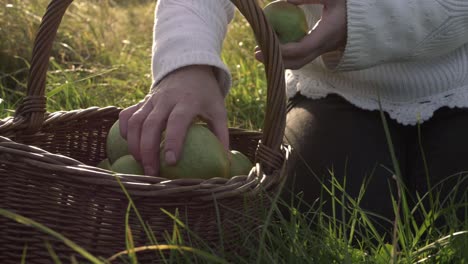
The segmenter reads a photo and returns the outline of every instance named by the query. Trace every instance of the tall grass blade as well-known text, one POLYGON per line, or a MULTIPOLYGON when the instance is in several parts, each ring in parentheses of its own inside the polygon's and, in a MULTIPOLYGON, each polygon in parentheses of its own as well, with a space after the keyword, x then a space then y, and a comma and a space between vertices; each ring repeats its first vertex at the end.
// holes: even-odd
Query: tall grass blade
POLYGON ((49 235, 50 235, 59 240, 69 247, 74 250, 89 261, 94 264, 105 264, 103 262, 75 243, 62 235, 51 229, 33 220, 17 214, 4 209, 0 208, 0 215, 10 219, 27 226, 33 227, 49 235))
POLYGON ((25 246, 24 246, 21 258, 21 264, 25 264, 26 262, 27 251, 28 247, 26 243, 25 246))
POLYGON ((46 241, 46 243, 45 244, 48 252, 52 258, 53 262, 56 264, 60 264, 62 263, 59 258, 58 256, 52 247, 50 243, 46 241))
POLYGON ((117 181, 128 200, 131 207, 134 211, 138 218, 143 229, 144 229, 146 236, 150 239, 152 244, 157 244, 157 241, 153 241, 154 235, 151 234, 149 229, 145 223, 139 212, 134 203, 130 195, 123 184, 122 183, 120 179, 116 174, 115 177, 117 181))
POLYGON ((137 264, 138 262, 137 258, 136 253, 132 250, 135 246, 131 229, 129 222, 130 211, 131 209, 131 204, 129 203, 127 207, 125 218, 125 227, 126 233, 125 231, 126 245, 127 249, 129 252, 129 256, 131 260, 132 264, 137 264))
MULTIPOLYGON (((175 250, 179 251, 192 253, 207 260, 210 263, 217 264, 215 263, 224 264, 228 264, 230 263, 223 259, 208 253, 202 250, 190 247, 185 246, 173 245, 153 245, 149 246, 144 246, 131 249, 135 252, 154 251, 158 251, 175 250)), ((112 262, 116 260, 123 255, 127 255, 129 252, 125 250, 114 255, 107 259, 108 262, 112 262)))

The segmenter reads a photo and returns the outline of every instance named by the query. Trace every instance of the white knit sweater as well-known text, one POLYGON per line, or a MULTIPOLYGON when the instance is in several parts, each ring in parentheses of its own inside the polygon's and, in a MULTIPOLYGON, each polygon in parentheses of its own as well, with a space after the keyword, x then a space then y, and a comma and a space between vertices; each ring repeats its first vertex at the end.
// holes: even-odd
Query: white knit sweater
MULTIPOLYGON (((310 98, 321 98, 331 93, 339 94, 358 107, 371 110, 379 109, 379 103, 386 112, 400 123, 413 125, 429 119, 437 109, 444 106, 455 107, 468 107, 468 0, 347 0, 347 22, 348 36, 344 54, 330 53, 322 56, 299 70, 286 71, 287 94, 290 98, 298 92, 310 98)), ((231 74, 220 58, 223 41, 234 12, 234 7, 229 0, 159 0, 156 7, 152 63, 153 84, 157 84, 167 73, 184 66, 195 64, 203 64, 215 66, 218 70, 216 74, 221 87, 226 95, 231 85, 231 74)), ((316 5, 303 6, 307 15, 309 26, 313 27, 320 17, 321 7, 316 5)))

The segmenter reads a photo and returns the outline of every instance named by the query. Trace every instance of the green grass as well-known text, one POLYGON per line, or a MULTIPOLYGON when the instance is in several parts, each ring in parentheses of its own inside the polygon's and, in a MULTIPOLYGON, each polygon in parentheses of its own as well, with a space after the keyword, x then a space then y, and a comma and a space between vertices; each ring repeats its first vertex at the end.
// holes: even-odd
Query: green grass
MULTIPOLYGON (((290 219, 283 218, 279 208, 285 202, 279 199, 270 210, 266 210, 267 220, 262 227, 261 237, 258 241, 246 235, 244 242, 246 255, 242 257, 228 256, 237 263, 466 263, 468 239, 468 223, 456 222, 452 211, 458 206, 464 206, 447 197, 444 204, 438 203, 437 193, 424 194, 420 199, 431 199, 432 208, 424 208, 420 203, 411 209, 406 196, 395 197, 395 211, 402 211, 402 219, 390 219, 396 227, 391 242, 384 242, 369 219, 370 215, 359 207, 359 199, 352 199, 345 195, 337 197, 334 202, 350 204, 348 219, 338 219, 320 212, 320 204, 310 205, 310 214, 296 212, 296 205, 285 204, 294 213, 290 219), (427 222, 420 224, 415 223, 413 215, 417 211, 426 216, 427 222), (440 228, 433 227, 434 218, 447 218, 447 225, 440 228)), ((149 0, 105 1, 82 0, 74 2, 64 18, 52 51, 46 91, 48 111, 66 110, 111 105, 127 107, 142 99, 151 85, 150 64, 154 2, 149 0)), ((48 1, 44 0, 0 0, 0 87, 0 119, 12 115, 21 98, 25 96, 28 71, 34 37, 48 1)), ((249 26, 240 14, 236 13, 235 19, 231 25, 224 46, 222 57, 232 72, 233 86, 226 100, 230 125, 250 129, 260 129, 263 123, 266 94, 266 84, 263 65, 253 59, 253 51, 256 44, 249 26)), ((171 251, 178 263, 186 263, 181 251, 196 256, 200 263, 226 263, 222 256, 212 254, 210 248, 196 248, 189 243, 183 244, 176 235, 161 244, 139 250, 171 251)), ((50 229, 30 219, 0 209, 0 215, 41 230, 60 240, 93 263, 105 263, 106 260, 91 255, 83 249, 87 245, 78 245, 50 229)), ((127 226, 127 250, 133 249, 132 230, 127 226)), ((139 213, 128 195, 129 202, 127 215, 139 213)), ((129 263, 137 263, 137 254, 129 254, 129 263)), ((398 176, 398 163, 394 159, 394 167, 390 169, 398 176)), ((337 183, 329 192, 333 193, 343 187, 337 183)), ((53 261, 55 254, 53 248, 47 247, 53 261)), ((182 222, 176 221, 175 228, 185 228, 182 222)), ((151 230, 145 229, 147 236, 154 240, 151 230)))

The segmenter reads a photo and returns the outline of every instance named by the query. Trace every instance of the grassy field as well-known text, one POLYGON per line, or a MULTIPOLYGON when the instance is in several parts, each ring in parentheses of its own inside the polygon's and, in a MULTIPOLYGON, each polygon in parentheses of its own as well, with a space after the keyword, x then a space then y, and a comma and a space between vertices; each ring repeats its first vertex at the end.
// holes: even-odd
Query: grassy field
MULTIPOLYGON (((62 22, 51 56, 51 66, 47 76, 47 106, 49 111, 78 109, 96 105, 101 106, 112 105, 122 107, 130 106, 143 98, 151 84, 150 65, 154 3, 150 1, 129 1, 124 5, 116 1, 99 1, 99 4, 92 4, 88 1, 77 1, 71 6, 62 22)), ((5 112, 0 113, 1 118, 11 113, 25 93, 27 72, 36 30, 48 1, 38 0, 23 1, 17 0, 2 0, 0 14, 1 27, 0 32, 3 37, 0 41, 0 79, 0 96, 4 101, 3 107, 5 112)), ((262 125, 265 96, 265 80, 263 65, 253 60, 254 40, 248 24, 237 14, 236 21, 232 26, 224 45, 223 59, 230 68, 234 79, 232 91, 226 100, 231 124, 245 128, 258 128, 262 125)))
MULTIPOLYGON (((150 67, 153 15, 155 2, 148 0, 104 0, 96 1, 84 0, 74 2, 68 11, 59 30, 50 59, 51 64, 47 76, 47 111, 53 111, 112 105, 122 107, 130 106, 143 98, 151 85, 150 67)), ((396 222, 398 241, 383 242, 368 220, 368 215, 360 209, 356 201, 349 200, 352 218, 341 221, 317 211, 312 220, 296 211, 293 205, 287 205, 296 214, 290 219, 284 219, 278 211, 273 212, 277 220, 269 222, 269 227, 261 243, 252 242, 246 249, 246 256, 236 258, 235 263, 454 263, 467 263, 468 223, 457 222, 452 215, 454 207, 467 205, 450 204, 443 209, 436 205, 432 208, 410 208, 427 216, 433 215, 448 218, 447 225, 437 228, 431 226, 432 222, 427 222, 428 226, 415 224, 411 211, 403 212, 407 224, 396 222)), ((0 119, 13 114, 20 100, 25 96, 28 71, 34 37, 48 1, 44 0, 0 0, 0 119)), ((237 13, 224 44, 222 58, 232 72, 233 86, 226 100, 230 125, 250 129, 261 129, 264 117, 264 105, 266 97, 266 84, 263 65, 253 59, 253 51, 256 44, 249 26, 245 20, 237 13)), ((227 263, 221 257, 200 254, 200 263, 227 263)), ((0 215, 13 218, 17 217, 0 209, 0 215)), ((402 206, 407 202, 402 200, 402 206)))

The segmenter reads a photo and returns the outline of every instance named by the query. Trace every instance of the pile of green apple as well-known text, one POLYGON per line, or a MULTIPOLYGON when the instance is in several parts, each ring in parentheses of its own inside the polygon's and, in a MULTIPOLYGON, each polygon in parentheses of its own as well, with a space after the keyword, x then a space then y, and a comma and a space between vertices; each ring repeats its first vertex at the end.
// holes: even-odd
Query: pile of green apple
MULTIPOLYGON (((247 175, 250 171, 253 165, 249 158, 239 151, 233 150, 226 152, 223 146, 216 136, 207 128, 203 125, 194 123, 188 130, 184 143, 181 156, 178 162, 172 166, 167 164, 163 158, 159 161, 160 167, 159 176, 170 179, 196 178, 205 179, 215 177, 229 178, 238 175, 247 175)), ((97 166, 98 167, 119 173, 144 175, 144 170, 140 163, 129 153, 127 141, 121 136, 119 128, 119 121, 117 120, 112 126, 109 131, 106 140, 106 150, 107 158, 101 161, 97 166)), ((164 137, 160 144, 160 157, 164 157, 164 137)))

